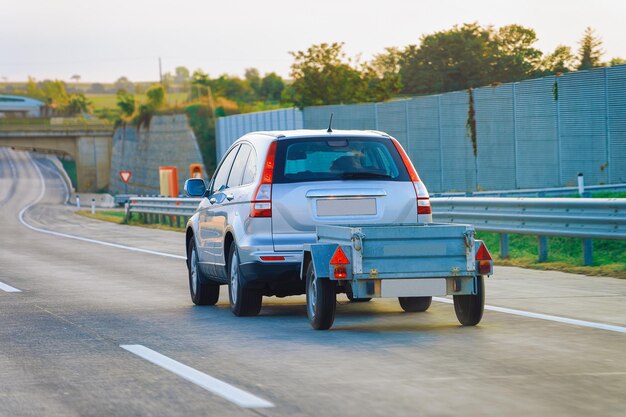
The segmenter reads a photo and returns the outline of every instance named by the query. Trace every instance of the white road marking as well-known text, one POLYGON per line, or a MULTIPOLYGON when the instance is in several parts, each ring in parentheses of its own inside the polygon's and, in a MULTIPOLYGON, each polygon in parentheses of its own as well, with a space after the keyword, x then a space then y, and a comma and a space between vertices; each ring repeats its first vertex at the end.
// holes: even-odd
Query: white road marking
POLYGON ((178 255, 134 247, 86 238, 74 235, 42 229, 28 224, 24 219, 24 213, 32 207, 39 203, 45 194, 45 181, 41 172, 37 164, 32 159, 29 154, 31 161, 36 169, 38 175, 40 179, 42 186, 40 193, 34 202, 23 208, 19 213, 19 220, 25 227, 38 232, 61 237, 112 247, 132 251, 160 256, 186 260, 185 256, 178 255))
POLYGON ((0 282, 0 290, 7 292, 13 293, 18 292, 22 292, 22 291, 18 289, 6 284, 2 282, 0 282))
MULTIPOLYGON (((622 333, 626 333, 626 327, 580 320, 538 313, 493 306, 485 305, 486 310, 525 317, 538 319, 585 327, 598 329, 622 333)), ((40 232, 49 234, 88 242, 127 250, 180 259, 186 259, 186 257, 177 255, 120 245, 81 237, 37 228, 28 224, 24 221, 23 216, 26 210, 35 205, 42 199, 45 192, 45 182, 37 164, 33 162, 42 184, 42 189, 38 198, 32 203, 20 211, 19 215, 19 219, 22 224, 31 229, 40 232)), ((438 297, 432 297, 436 301, 451 304, 454 302, 450 299, 438 297)))
MULTIPOLYGON (((495 306, 485 305, 485 310, 493 311, 508 314, 556 322, 573 325, 592 328, 605 330, 622 333, 626 333, 626 327, 601 323, 592 322, 551 315, 536 313, 513 309, 495 306)), ((453 304, 453 300, 447 298, 433 297, 433 300, 444 303, 453 304)))
POLYGON ((223 398, 244 408, 269 408, 274 407, 274 404, 222 381, 174 360, 142 345, 120 345, 120 347, 146 360, 171 372, 223 398))

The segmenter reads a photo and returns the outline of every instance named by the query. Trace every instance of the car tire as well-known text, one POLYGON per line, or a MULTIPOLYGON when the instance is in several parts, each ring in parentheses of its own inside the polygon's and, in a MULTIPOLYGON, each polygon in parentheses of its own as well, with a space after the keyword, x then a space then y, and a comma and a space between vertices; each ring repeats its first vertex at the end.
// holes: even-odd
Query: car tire
POLYGON ((215 305, 219 299, 220 285, 217 283, 212 282, 205 278, 198 265, 199 261, 197 250, 193 237, 188 244, 188 272, 190 293, 192 301, 195 305, 215 305))
POLYGON ((372 297, 360 298, 355 298, 353 295, 352 287, 349 285, 347 285, 346 292, 346 296, 350 302, 360 303, 363 302, 367 302, 371 301, 372 297))
POLYGON ((252 289, 246 288, 242 278, 238 253, 235 243, 230 246, 228 269, 229 295, 231 311, 237 316, 241 317, 246 316, 255 316, 259 314, 262 306, 262 296, 261 292, 252 289))
POLYGON ((423 312, 427 310, 430 306, 432 302, 432 296, 424 296, 422 297, 399 297, 398 300, 401 307, 405 312, 423 312))
POLYGON ((482 276, 476 277, 477 287, 476 295, 453 295, 455 312, 458 320, 464 326, 473 326, 477 324, 481 321, 483 315, 485 295, 484 286, 484 280, 482 276))
POLYGON ((311 261, 307 267, 306 282, 306 296, 307 314, 311 327, 316 330, 326 330, 330 328, 334 322, 336 307, 336 293, 334 283, 329 279, 316 279, 313 264, 311 261))

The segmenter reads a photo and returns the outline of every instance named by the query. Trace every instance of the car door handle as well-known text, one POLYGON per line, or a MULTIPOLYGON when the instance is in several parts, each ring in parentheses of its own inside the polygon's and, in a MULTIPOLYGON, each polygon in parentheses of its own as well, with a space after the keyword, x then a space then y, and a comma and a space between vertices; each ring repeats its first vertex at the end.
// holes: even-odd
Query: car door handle
POLYGON ((228 201, 230 201, 234 199, 234 195, 232 194, 226 194, 225 197, 228 201))
POLYGON ((218 200, 214 197, 213 197, 209 199, 210 204, 212 204, 212 205, 216 203, 217 201, 218 200))

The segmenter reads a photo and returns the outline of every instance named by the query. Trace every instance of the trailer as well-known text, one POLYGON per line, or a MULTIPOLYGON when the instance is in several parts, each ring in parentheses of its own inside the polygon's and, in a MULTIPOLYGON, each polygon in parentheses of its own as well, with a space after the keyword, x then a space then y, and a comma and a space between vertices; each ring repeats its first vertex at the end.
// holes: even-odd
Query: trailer
POLYGON ((307 314, 311 325, 315 330, 326 330, 332 326, 335 316, 337 293, 346 293, 351 300, 368 300, 372 298, 398 298, 401 308, 407 312, 420 312, 428 309, 434 296, 452 295, 455 312, 460 323, 465 326, 473 326, 481 322, 484 306, 484 278, 493 275, 493 260, 484 243, 476 239, 473 225, 438 223, 418 224, 370 225, 317 225, 317 243, 304 245, 300 276, 306 283, 307 314))

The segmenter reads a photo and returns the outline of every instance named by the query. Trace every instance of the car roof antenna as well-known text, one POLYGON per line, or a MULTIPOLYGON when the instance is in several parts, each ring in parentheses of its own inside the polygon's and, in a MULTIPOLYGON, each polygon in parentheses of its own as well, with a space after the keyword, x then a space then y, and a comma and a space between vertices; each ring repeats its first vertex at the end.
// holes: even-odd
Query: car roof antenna
POLYGON ((327 133, 332 133, 333 131, 332 132, 332 127, 333 113, 331 113, 330 117, 329 126, 327 130, 327 133))

